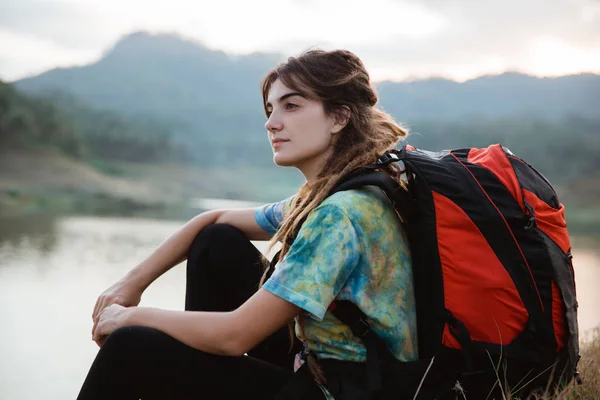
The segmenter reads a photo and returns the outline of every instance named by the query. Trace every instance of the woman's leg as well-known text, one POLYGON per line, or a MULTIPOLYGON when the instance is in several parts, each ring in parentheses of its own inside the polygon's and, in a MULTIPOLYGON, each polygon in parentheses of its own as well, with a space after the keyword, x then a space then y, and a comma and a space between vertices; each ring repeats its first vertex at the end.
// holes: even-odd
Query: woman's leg
MULTIPOLYGON (((208 354, 194 349, 155 329, 143 327, 125 327, 117 330, 109 335, 90 369, 77 400, 105 399, 118 400, 199 399, 272 399, 292 377, 292 371, 249 357, 227 357, 208 354)), ((317 386, 311 385, 306 399, 318 399, 323 397, 317 386)))
MULTIPOLYGON (((236 309, 257 291, 260 279, 264 271, 263 256, 241 231, 227 224, 213 224, 202 230, 195 239, 188 253, 185 309, 192 311, 228 311, 236 309)), ((291 369, 293 365, 293 358, 295 353, 301 350, 298 341, 294 341, 294 347, 290 352, 290 340, 288 328, 284 327, 250 351, 248 355, 291 369)))
POLYGON ((205 228, 197 235, 188 252, 185 309, 191 311, 230 311, 236 309, 257 291, 260 278, 263 272, 262 255, 242 232, 230 225, 224 224, 214 224, 205 228))

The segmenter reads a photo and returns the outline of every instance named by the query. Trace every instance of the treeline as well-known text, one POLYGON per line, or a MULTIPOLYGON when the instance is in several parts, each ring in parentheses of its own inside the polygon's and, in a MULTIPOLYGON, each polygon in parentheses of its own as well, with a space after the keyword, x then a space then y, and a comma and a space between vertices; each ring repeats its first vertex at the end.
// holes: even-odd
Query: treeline
POLYGON ((67 94, 56 91, 33 96, 22 94, 6 83, 0 81, 0 146, 15 143, 26 145, 44 145, 56 147, 68 155, 83 159, 100 159, 139 162, 158 162, 178 159, 181 152, 170 139, 170 134, 167 128, 147 119, 133 122, 124 118, 113 112, 95 109, 87 105, 67 94))
MULTIPOLYGON (((181 118, 147 117, 124 117, 114 111, 106 111, 90 107, 74 96, 58 91, 43 91, 32 97, 17 92, 11 85, 0 83, 0 143, 17 140, 23 143, 35 143, 53 145, 70 155, 86 159, 118 160, 137 162, 177 161, 233 171, 241 176, 248 167, 273 167, 272 154, 264 129, 264 116, 233 108, 220 108, 212 112, 198 111, 188 121, 181 118), (169 135, 182 130, 188 131, 188 135, 169 135), (197 121, 202 122, 202 128, 190 126, 197 121)), ((476 116, 462 119, 416 119, 406 124, 411 132, 407 142, 417 147, 432 150, 466 147, 483 147, 499 142, 534 166, 555 183, 600 175, 600 119, 575 115, 552 118, 527 113, 518 115, 491 117, 476 116)))
MULTIPOLYGON (((420 119, 413 122, 404 123, 409 129, 410 133, 405 142, 417 147, 434 151, 467 147, 485 147, 498 142, 507 147, 516 155, 524 159, 554 182, 564 182, 570 180, 600 175, 600 118, 596 119, 574 115, 550 119, 537 116, 522 115, 488 118, 483 117, 448 120, 420 119)), ((199 164, 227 166, 241 171, 246 166, 272 166, 272 153, 265 134, 260 128, 245 129, 243 124, 233 127, 231 122, 220 129, 215 128, 210 142, 201 134, 187 138, 188 149, 193 149, 194 153, 190 159, 199 164)))
POLYGON ((411 133, 407 141, 417 147, 433 150, 467 147, 483 147, 496 143, 500 143, 508 148, 516 155, 524 159, 554 182, 565 182, 570 180, 600 175, 600 118, 596 119, 573 115, 555 119, 543 119, 526 115, 509 117, 481 119, 465 119, 458 122, 436 121, 421 121, 409 125, 411 133))

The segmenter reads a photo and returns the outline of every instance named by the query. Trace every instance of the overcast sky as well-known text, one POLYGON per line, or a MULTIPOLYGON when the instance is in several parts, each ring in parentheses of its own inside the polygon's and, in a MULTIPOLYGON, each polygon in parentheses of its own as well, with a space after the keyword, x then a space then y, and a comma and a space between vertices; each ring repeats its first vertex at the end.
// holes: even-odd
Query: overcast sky
POLYGON ((176 32, 203 43, 209 47, 233 53, 264 51, 293 55, 309 47, 347 48, 362 57, 375 80, 389 79, 398 80, 438 76, 462 80, 486 73, 497 73, 507 70, 516 70, 542 76, 560 75, 581 72, 600 72, 600 0, 209 0, 54 0, 0 0, 0 79, 11 81, 56 67, 86 64, 95 61, 122 36, 133 31, 176 32))

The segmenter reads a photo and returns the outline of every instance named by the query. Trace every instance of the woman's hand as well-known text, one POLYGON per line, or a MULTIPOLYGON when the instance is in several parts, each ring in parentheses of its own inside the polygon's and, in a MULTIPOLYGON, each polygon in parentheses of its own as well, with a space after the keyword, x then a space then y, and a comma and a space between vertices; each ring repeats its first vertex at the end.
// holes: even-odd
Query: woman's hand
POLYGON ((107 307, 113 304, 117 304, 126 307, 130 307, 139 305, 143 291, 130 281, 124 280, 120 280, 104 291, 97 300, 93 311, 92 318, 95 324, 101 312, 107 307))
POLYGON ((119 305, 125 307, 130 307, 137 306, 140 302, 143 291, 130 281, 124 280, 120 280, 104 291, 97 300, 93 312, 92 317, 94 324, 92 331, 93 338, 101 347, 101 343, 96 340, 96 333, 99 317, 106 308, 112 305, 119 305))
POLYGON ((112 304, 101 312, 95 322, 92 331, 92 339, 101 347, 106 337, 117 329, 128 325, 128 321, 131 313, 133 312, 135 308, 129 308, 116 304, 112 304))

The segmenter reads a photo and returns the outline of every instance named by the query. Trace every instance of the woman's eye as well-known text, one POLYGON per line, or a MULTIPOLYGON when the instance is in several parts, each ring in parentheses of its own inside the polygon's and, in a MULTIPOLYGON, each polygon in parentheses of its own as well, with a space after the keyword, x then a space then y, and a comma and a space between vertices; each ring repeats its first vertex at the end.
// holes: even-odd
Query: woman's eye
POLYGON ((297 107, 297 105, 292 103, 287 103, 285 107, 286 111, 287 110, 293 109, 297 107))

